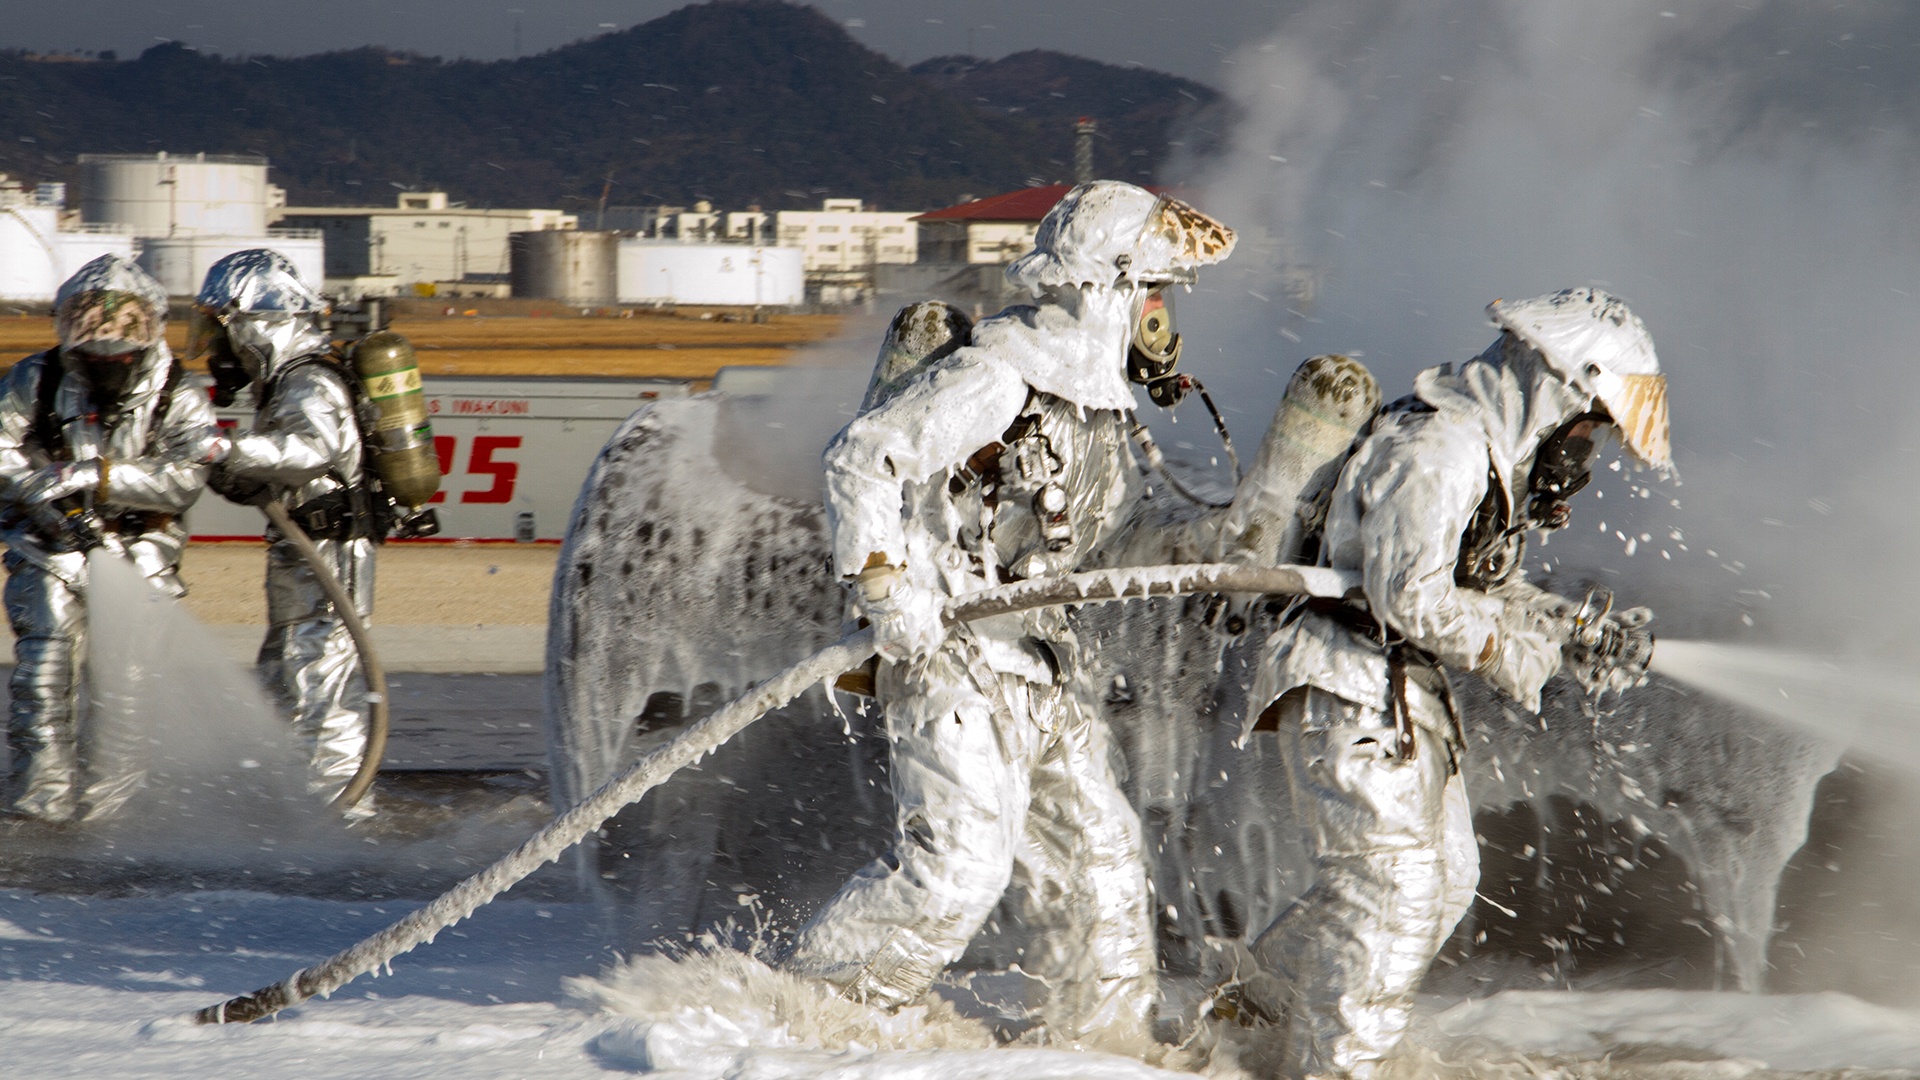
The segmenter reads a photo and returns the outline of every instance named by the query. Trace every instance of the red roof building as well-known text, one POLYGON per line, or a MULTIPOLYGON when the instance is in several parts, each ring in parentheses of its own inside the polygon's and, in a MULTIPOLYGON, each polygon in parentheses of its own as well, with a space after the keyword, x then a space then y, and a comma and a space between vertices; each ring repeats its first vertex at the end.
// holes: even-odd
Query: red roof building
POLYGON ((931 263, 989 265, 1009 263, 1031 249, 1038 224, 1072 187, 1065 183, 1017 190, 924 213, 914 218, 918 225, 919 261, 931 263))

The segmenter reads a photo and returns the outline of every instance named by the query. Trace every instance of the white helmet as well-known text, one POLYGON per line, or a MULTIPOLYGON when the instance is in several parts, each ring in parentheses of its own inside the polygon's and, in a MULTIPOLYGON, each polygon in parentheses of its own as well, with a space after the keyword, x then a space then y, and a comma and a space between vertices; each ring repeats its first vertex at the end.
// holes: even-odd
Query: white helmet
POLYGON ((1007 267, 1008 281, 1028 288, 1114 285, 1121 282, 1140 283, 1191 281, 1198 266, 1220 262, 1230 254, 1235 242, 1234 231, 1185 203, 1124 182, 1105 180, 1081 184, 1069 191, 1043 218, 1035 237, 1035 249, 1007 267))
POLYGON ((1642 464, 1669 473, 1672 467, 1666 386, 1649 333, 1623 301, 1598 288, 1576 288, 1513 303, 1496 300, 1486 310, 1494 324, 1520 338, 1540 353, 1547 365, 1576 390, 1592 395, 1604 405, 1630 454, 1642 464))

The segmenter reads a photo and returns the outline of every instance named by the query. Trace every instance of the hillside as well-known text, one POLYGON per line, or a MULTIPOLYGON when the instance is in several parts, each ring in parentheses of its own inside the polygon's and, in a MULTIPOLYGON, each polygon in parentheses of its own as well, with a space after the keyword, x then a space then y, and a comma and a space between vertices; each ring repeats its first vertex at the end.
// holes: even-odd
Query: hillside
POLYGON ((727 206, 803 207, 825 195, 856 196, 889 208, 913 208, 1070 176, 1072 116, 1092 115, 1102 120, 1101 169, 1135 179, 1149 177, 1167 151, 1167 124, 1214 94, 1187 80, 1049 53, 1028 53, 992 63, 949 57, 909 70, 855 42, 840 25, 813 8, 773 0, 714 0, 620 31, 512 62, 448 61, 371 49, 287 59, 213 57, 176 43, 157 45, 133 60, 53 63, 21 54, 0 55, 0 129, 15 134, 0 145, 0 170, 31 180, 73 179, 75 154, 90 152, 264 153, 297 205, 388 204, 396 188, 438 188, 471 205, 541 205, 580 210, 597 202, 610 174, 612 202, 629 205, 706 198, 727 206))

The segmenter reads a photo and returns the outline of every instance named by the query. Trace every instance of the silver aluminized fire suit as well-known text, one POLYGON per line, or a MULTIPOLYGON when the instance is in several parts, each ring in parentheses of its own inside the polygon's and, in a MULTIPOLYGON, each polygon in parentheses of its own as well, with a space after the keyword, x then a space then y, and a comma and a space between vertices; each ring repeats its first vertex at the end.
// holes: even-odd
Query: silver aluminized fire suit
MULTIPOLYGON (((1268 642, 1251 701, 1268 704, 1259 726, 1277 729, 1292 770, 1295 805, 1315 856, 1316 881, 1257 941, 1254 952, 1262 970, 1242 990, 1251 1012, 1283 1026, 1283 1076, 1370 1077, 1406 1032, 1416 985, 1474 898, 1479 858, 1456 756, 1463 751, 1442 668, 1476 673, 1527 708, 1537 710, 1542 687, 1562 666, 1564 641, 1538 613, 1539 590, 1522 580, 1521 561, 1536 452, 1562 426, 1607 407, 1628 449, 1649 466, 1668 467, 1664 388, 1646 331, 1619 301, 1594 290, 1573 290, 1488 311, 1507 333, 1462 369, 1432 368, 1417 376, 1415 395, 1383 411, 1345 466, 1333 492, 1321 548, 1328 565, 1362 573, 1367 607, 1306 604, 1268 642)), ((1603 685, 1614 690, 1634 681, 1622 675, 1603 685)))
POLYGON ((1118 784, 1107 731, 1093 707, 1072 632, 1057 609, 940 631, 940 601, 1003 582, 1082 569, 1113 539, 1141 493, 1141 476, 1127 443, 1133 399, 1122 366, 1148 290, 1228 253, 1232 233, 1190 208, 1123 183, 1098 182, 1076 188, 1047 216, 1031 253, 1010 268, 1009 278, 1042 291, 1038 305, 1014 307, 974 327, 971 346, 934 360, 842 431, 825 453, 834 563, 878 632, 884 658, 876 683, 890 735, 898 830, 890 851, 851 879, 802 931, 786 967, 825 978, 853 998, 893 1007, 912 1001, 962 952, 1012 883, 1035 933, 1022 965, 1052 988, 1042 1014, 1059 1038, 1141 1034, 1154 998, 1156 961, 1138 818, 1118 784))
MULTIPOLYGON (((279 253, 258 248, 229 255, 211 267, 196 303, 209 322, 214 348, 231 348, 252 376, 256 407, 251 431, 235 435, 215 452, 215 488, 225 494, 278 499, 302 522, 302 508, 365 486, 362 434, 347 373, 330 357, 330 340, 320 321, 326 306, 279 253)), ((266 582, 269 627, 258 656, 258 667, 310 750, 309 789, 329 800, 343 790, 359 767, 368 737, 360 656, 344 622, 291 542, 269 529, 266 582)), ((363 621, 372 619, 376 536, 315 537, 316 548, 352 597, 363 621)))
POLYGON ((206 481, 205 442, 214 422, 204 391, 185 381, 162 336, 168 301, 164 289, 136 265, 110 255, 92 261, 61 286, 55 306, 62 346, 15 363, 0 386, 0 489, 5 506, 0 535, 6 546, 5 608, 16 639, 8 736, 12 759, 11 809, 27 816, 55 822, 111 814, 140 783, 137 757, 80 737, 76 715, 87 641, 87 554, 65 542, 44 516, 56 500, 91 505, 101 520, 107 547, 124 553, 158 588, 176 597, 185 593, 177 573, 186 536, 178 518, 198 497, 206 481), (101 369, 88 353, 103 349, 127 358, 118 394, 95 384, 101 369))

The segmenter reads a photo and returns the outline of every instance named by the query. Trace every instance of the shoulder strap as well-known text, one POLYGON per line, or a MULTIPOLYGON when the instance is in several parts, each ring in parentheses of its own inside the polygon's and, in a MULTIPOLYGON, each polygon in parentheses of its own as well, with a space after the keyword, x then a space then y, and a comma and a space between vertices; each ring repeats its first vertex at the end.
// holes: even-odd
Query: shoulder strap
POLYGON ((57 413, 56 400, 59 388, 63 380, 64 368, 58 361, 58 350, 50 350, 41 354, 42 360, 37 374, 30 434, 34 442, 51 457, 62 458, 66 450, 62 425, 57 413))

